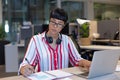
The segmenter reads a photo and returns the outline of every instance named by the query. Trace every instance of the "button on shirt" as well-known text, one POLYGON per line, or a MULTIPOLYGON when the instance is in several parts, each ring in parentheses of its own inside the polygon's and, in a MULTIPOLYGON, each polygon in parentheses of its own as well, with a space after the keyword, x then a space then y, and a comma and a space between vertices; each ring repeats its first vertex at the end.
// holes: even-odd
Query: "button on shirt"
POLYGON ((32 66, 36 66, 36 68, 38 72, 41 71, 55 70, 58 69, 67 68, 69 65, 69 61, 73 66, 77 65, 79 60, 82 59, 74 45, 74 44, 71 39, 71 38, 66 35, 61 34, 62 36, 62 40, 61 44, 57 44, 57 45, 56 49, 53 49, 46 40, 45 37, 45 32, 43 32, 43 33, 35 35, 31 38, 30 42, 27 49, 22 63, 20 64, 20 68, 25 65, 28 64, 26 60, 24 59, 27 58, 32 66))

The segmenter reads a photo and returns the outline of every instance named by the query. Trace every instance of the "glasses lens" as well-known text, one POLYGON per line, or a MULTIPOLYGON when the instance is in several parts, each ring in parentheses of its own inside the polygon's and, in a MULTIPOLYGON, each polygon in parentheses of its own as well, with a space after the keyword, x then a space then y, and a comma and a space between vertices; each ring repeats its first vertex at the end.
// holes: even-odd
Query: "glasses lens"
POLYGON ((50 21, 52 25, 59 27, 62 27, 60 28, 64 27, 64 25, 51 21, 50 21))

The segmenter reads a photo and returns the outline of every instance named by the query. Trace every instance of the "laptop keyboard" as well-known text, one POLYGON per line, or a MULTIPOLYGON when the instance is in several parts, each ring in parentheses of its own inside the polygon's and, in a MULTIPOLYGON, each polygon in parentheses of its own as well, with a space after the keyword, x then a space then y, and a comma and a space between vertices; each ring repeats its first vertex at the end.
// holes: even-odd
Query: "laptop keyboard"
POLYGON ((76 74, 76 76, 86 78, 88 77, 89 72, 83 72, 85 73, 76 74))

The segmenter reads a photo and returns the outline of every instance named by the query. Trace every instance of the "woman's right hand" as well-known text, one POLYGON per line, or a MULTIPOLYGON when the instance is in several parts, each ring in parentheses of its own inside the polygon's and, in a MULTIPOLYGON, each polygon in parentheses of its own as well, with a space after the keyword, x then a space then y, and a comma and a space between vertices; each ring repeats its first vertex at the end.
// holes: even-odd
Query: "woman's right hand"
POLYGON ((35 72, 34 67, 28 64, 26 65, 21 67, 20 72, 24 77, 25 75, 25 77, 30 75, 31 74, 35 72))

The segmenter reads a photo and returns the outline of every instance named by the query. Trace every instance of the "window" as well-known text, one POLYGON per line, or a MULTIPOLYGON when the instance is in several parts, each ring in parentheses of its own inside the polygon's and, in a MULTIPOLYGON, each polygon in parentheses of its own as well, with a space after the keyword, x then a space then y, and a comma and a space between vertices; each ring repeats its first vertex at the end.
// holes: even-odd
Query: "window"
POLYGON ((69 18, 70 23, 71 22, 75 20, 77 18, 83 18, 84 14, 84 10, 83 5, 84 7, 83 2, 78 1, 80 2, 72 1, 63 1, 62 4, 62 8, 63 8, 67 11, 69 18))
POLYGON ((120 17, 120 5, 104 4, 99 3, 95 3, 94 5, 94 9, 95 13, 94 11, 95 17, 95 19, 100 20, 104 20, 117 19, 120 17))

